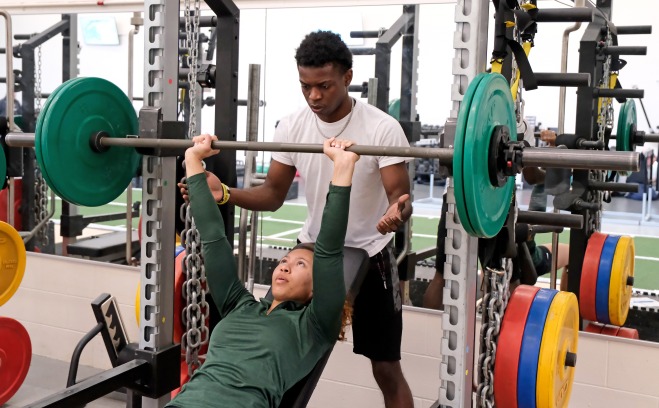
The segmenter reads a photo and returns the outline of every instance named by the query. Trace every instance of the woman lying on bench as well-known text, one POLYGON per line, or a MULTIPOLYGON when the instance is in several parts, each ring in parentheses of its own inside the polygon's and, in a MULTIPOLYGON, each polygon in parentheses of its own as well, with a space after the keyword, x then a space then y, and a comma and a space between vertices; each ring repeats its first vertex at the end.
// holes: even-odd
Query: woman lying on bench
POLYGON ((216 136, 203 135, 193 138, 194 145, 185 152, 185 164, 191 209, 202 240, 202 249, 209 288, 222 318, 212 333, 205 362, 167 407, 191 408, 196 407, 277 407, 285 391, 306 375, 343 332, 346 319, 342 317, 346 295, 343 268, 343 251, 347 224, 352 175, 359 156, 343 149, 352 145, 351 141, 330 139, 324 143, 324 152, 334 163, 334 170, 323 215, 321 229, 315 244, 300 244, 284 256, 273 272, 272 287, 273 300, 256 300, 238 279, 232 247, 227 239, 221 214, 210 192, 201 160, 219 152, 210 148, 216 136))

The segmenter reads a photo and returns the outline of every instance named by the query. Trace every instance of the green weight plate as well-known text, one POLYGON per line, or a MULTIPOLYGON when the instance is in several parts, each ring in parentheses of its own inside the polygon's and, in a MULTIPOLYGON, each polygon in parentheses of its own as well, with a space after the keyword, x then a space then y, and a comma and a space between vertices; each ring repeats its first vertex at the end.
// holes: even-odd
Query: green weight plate
POLYGON ((514 180, 511 176, 503 187, 493 186, 489 176, 489 151, 492 134, 495 126, 502 125, 509 128, 511 140, 516 140, 516 124, 513 101, 508 83, 501 74, 490 74, 480 82, 472 100, 465 133, 463 162, 464 174, 464 192, 469 219, 476 236, 486 238, 494 237, 501 229, 507 217, 514 187, 514 180))
POLYGON ((637 120, 635 103, 632 99, 628 99, 622 106, 619 113, 616 140, 616 150, 629 152, 634 150, 634 141, 632 140, 634 136, 633 132, 636 126, 637 120))
POLYGON ((469 85, 460 105, 456 127, 456 133, 454 143, 454 157, 453 164, 454 186, 457 210, 460 221, 465 231, 471 235, 475 234, 474 230, 471 225, 468 215, 464 191, 464 174, 465 170, 463 167, 464 145, 466 126, 471 107, 472 100, 478 86, 482 79, 489 74, 483 73, 476 76, 469 85))
POLYGON ((36 123, 35 129, 35 157, 39 165, 43 178, 48 186, 52 189, 55 194, 60 195, 53 187, 43 161, 43 156, 42 151, 45 147, 45 145, 42 146, 41 142, 42 138, 36 136, 38 134, 40 134, 42 125, 47 114, 51 103, 57 96, 61 90, 68 86, 79 78, 74 78, 65 82, 56 88, 47 99, 41 110, 36 123))
POLYGON ((75 204, 85 206, 99 206, 110 202, 122 193, 136 173, 141 157, 133 148, 123 147, 112 147, 102 153, 95 152, 89 145, 90 135, 99 131, 104 131, 111 137, 124 137, 130 134, 136 134, 138 130, 137 116, 131 103, 124 93, 112 83, 99 78, 78 78, 60 91, 50 105, 40 132, 43 160, 54 189, 64 199, 75 204))
POLYGON ((394 99, 389 103, 388 108, 388 114, 398 120, 400 120, 400 99, 394 99))

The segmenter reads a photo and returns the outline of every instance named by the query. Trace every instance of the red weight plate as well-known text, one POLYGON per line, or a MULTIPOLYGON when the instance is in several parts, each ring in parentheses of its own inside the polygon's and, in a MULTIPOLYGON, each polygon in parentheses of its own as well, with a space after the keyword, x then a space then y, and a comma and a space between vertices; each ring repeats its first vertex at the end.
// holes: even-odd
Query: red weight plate
POLYGON ((618 333, 617 332, 617 337, 627 338, 634 339, 639 339, 639 335, 637 329, 626 328, 624 327, 620 327, 618 333))
POLYGON ((582 267, 579 302, 580 306, 580 312, 583 319, 597 321, 596 308, 596 298, 597 280, 600 258, 603 246, 608 235, 597 232, 594 232, 589 239, 584 257, 584 261, 582 267))
POLYGON ((536 294, 540 288, 521 284, 512 294, 505 312, 497 345, 494 373, 494 393, 496 406, 511 408, 517 408, 517 383, 519 359, 523 336, 528 314, 536 294))
POLYGON ((0 317, 0 407, 11 399, 21 386, 29 370, 32 352, 30 337, 23 325, 17 321, 13 319, 5 317, 0 317))
POLYGON ((604 326, 604 325, 594 322, 590 322, 584 329, 585 332, 600 334, 604 326))
MULTIPOLYGON (((186 255, 185 250, 181 247, 177 247, 177 251, 181 251, 176 255, 175 262, 175 283, 174 306, 174 317, 173 340, 174 343, 181 343, 181 339, 186 330, 186 326, 183 320, 182 314, 186 299, 183 290, 183 285, 186 279, 183 269, 182 263, 186 255)), ((208 343, 201 345, 198 354, 203 355, 207 354, 208 343)), ((206 310, 206 325, 209 326, 209 314, 206 310)))
POLYGON ((175 283, 174 306, 173 339, 173 343, 181 343, 181 339, 186 329, 182 319, 182 310, 185 303, 185 299, 183 295, 183 284, 186 278, 183 272, 182 263, 186 254, 184 250, 175 257, 175 283))
POLYGON ((604 325, 600 334, 612 336, 616 337, 620 328, 621 327, 610 325, 604 325))

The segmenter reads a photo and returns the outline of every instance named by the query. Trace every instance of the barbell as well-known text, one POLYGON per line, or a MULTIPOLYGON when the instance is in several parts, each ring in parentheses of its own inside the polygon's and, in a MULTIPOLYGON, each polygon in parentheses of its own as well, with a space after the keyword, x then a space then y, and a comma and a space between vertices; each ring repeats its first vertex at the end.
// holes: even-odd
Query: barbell
MULTIPOLYGON (((514 106, 507 81, 500 74, 481 74, 469 85, 459 112, 454 148, 399 147, 356 145, 348 149, 362 155, 435 158, 445 165, 452 164, 456 193, 456 204, 461 221, 468 233, 481 237, 491 237, 497 234, 506 218, 514 187, 513 176, 525 166, 540 167, 632 171, 639 170, 640 156, 634 152, 619 152, 562 150, 558 153, 549 149, 526 148, 515 142, 516 134, 509 129, 516 129, 514 106)), ((191 140, 139 138, 137 115, 131 102, 117 86, 100 78, 87 77, 72 79, 62 84, 49 96, 38 118, 34 134, 10 133, 5 137, 6 145, 14 147, 33 147, 45 181, 56 194, 75 205, 96 206, 107 204, 120 195, 136 174, 140 161, 140 154, 133 148, 170 149, 183 151, 194 144, 191 140)), ((295 144, 262 142, 213 141, 213 148, 252 151, 323 153, 322 144, 295 144)))

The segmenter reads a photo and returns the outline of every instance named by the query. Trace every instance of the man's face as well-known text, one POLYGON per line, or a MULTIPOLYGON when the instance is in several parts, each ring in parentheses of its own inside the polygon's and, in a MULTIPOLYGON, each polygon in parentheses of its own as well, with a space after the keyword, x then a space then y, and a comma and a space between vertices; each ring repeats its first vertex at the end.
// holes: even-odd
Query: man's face
POLYGON ((352 78, 352 69, 342 72, 342 68, 334 64, 329 63, 322 67, 312 67, 298 66, 299 78, 302 92, 311 110, 322 120, 326 122, 334 122, 341 119, 346 113, 336 111, 346 99, 348 88, 352 78))

